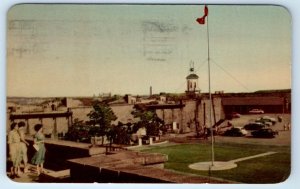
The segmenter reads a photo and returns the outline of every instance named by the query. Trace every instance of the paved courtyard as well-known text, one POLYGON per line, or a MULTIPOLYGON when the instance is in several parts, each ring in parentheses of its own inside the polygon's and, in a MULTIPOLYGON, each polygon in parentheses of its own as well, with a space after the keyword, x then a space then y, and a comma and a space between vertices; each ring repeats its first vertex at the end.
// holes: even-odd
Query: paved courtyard
MULTIPOLYGON (((271 129, 278 131, 279 134, 274 138, 254 138, 250 136, 246 137, 233 137, 215 136, 216 142, 221 142, 219 143, 228 142, 243 143, 252 144, 273 145, 283 146, 287 146, 291 145, 291 140, 292 124, 291 125, 291 129, 289 130, 284 130, 284 124, 292 123, 291 122, 291 115, 289 114, 283 114, 285 115, 279 114, 283 118, 282 122, 278 122, 274 125, 270 126, 271 129)), ((257 115, 243 115, 239 118, 232 119, 230 122, 236 127, 242 127, 247 123, 253 121, 262 116, 269 116, 277 119, 278 114, 267 114, 259 115, 255 114, 257 115)), ((224 124, 228 124, 226 120, 224 124)))

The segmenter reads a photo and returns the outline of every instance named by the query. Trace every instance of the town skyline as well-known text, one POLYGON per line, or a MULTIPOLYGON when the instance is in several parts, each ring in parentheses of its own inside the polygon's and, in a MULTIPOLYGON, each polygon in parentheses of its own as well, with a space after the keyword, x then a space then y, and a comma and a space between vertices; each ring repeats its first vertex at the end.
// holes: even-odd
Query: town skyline
MULTIPOLYGON (((199 77, 199 87, 202 93, 208 92, 207 51, 206 25, 198 25, 195 20, 203 15, 203 5, 61 5, 45 5, 21 4, 15 6, 8 12, 7 47, 7 96, 34 97, 83 96, 92 96, 101 93, 144 95, 149 94, 149 86, 153 87, 153 94, 165 93, 183 93, 186 89, 186 77, 189 73, 189 65, 192 60, 195 66, 195 72, 199 77)), ((233 92, 252 92, 260 90, 283 89, 291 89, 291 23, 290 16, 287 10, 280 6, 262 5, 209 5, 210 55, 212 87, 212 92, 216 91, 233 92)))
MULTIPOLYGON (((105 93, 98 93, 90 95, 76 96, 77 95, 71 96, 63 96, 65 95, 59 96, 7 96, 7 98, 42 98, 40 99, 46 98, 44 99, 48 98, 52 99, 53 98, 86 98, 101 97, 105 97, 110 95, 112 98, 114 95, 119 96, 124 96, 128 95, 144 97, 149 97, 151 96, 149 90, 147 94, 133 94, 127 93, 123 94, 105 93)), ((290 89, 270 89, 266 90, 260 90, 248 92, 232 92, 216 91, 212 91, 212 94, 218 94, 218 92, 224 92, 224 94, 247 94, 256 93, 260 91, 273 91, 277 92, 279 91, 283 91, 292 90, 290 89)), ((152 96, 161 95, 180 95, 186 95, 186 93, 185 92, 179 93, 160 92, 159 92, 157 93, 153 93, 152 96)), ((204 94, 208 95, 208 92, 203 92, 199 94, 204 94)))

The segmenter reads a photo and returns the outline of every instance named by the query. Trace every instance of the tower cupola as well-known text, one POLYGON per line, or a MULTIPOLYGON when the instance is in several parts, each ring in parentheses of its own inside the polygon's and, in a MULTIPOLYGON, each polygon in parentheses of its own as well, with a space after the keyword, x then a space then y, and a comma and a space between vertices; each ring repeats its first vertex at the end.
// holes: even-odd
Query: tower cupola
POLYGON ((195 74, 194 67, 194 62, 191 62, 190 65, 189 74, 186 78, 187 82, 187 88, 186 93, 189 95, 199 94, 200 92, 198 84, 198 78, 199 78, 197 74, 195 74))

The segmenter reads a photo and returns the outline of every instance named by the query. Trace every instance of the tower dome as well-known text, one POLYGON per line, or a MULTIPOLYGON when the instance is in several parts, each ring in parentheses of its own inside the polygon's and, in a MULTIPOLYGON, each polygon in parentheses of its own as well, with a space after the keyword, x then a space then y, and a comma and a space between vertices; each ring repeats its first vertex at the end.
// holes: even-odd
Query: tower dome
POLYGON ((193 73, 191 74, 190 74, 185 78, 188 79, 198 79, 199 77, 199 76, 193 73))

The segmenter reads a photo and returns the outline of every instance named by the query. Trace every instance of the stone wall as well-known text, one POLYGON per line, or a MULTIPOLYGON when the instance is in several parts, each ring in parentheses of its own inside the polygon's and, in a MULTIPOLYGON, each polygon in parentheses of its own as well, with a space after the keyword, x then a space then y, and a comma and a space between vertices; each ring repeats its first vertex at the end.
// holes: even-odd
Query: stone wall
MULTIPOLYGON (((14 121, 19 122, 21 122, 22 121, 29 125, 29 135, 33 135, 35 134, 34 125, 39 124, 43 124, 44 131, 45 135, 49 135, 53 132, 55 120, 51 118, 45 118, 43 119, 29 119, 27 123, 27 121, 23 119, 18 119, 14 121)), ((68 122, 67 118, 56 118, 57 129, 57 133, 66 133, 68 130, 68 122)), ((11 130, 10 129, 11 122, 8 116, 7 121, 7 131, 11 130)))
MULTIPOLYGON (((209 99, 202 99, 197 101, 196 99, 190 99, 184 101, 185 106, 181 109, 168 109, 160 110, 162 109, 155 110, 158 116, 166 122, 164 123, 171 126, 169 127, 173 127, 173 125, 178 125, 179 127, 178 133, 179 132, 187 133, 185 132, 195 131, 196 124, 195 123, 195 118, 196 116, 200 126, 209 125, 209 99), (198 112, 197 117, 196 114, 197 110, 198 112)), ((133 123, 137 121, 131 113, 134 109, 134 105, 128 104, 115 104, 110 106, 118 118, 118 119, 112 123, 116 125, 119 121, 123 123, 127 123, 129 122, 133 123)), ((51 118, 41 119, 33 119, 27 120, 30 126, 29 131, 32 136, 35 132, 33 126, 38 123, 42 123, 44 126, 44 131, 46 135, 51 134, 54 128, 55 120, 51 118)), ((93 108, 90 106, 82 106, 80 107, 71 107, 70 109, 73 113, 73 123, 75 119, 84 121, 84 122, 89 120, 88 114, 93 108)), ((213 98, 213 101, 215 113, 212 113, 213 124, 214 120, 218 121, 224 117, 223 106, 222 108, 221 98, 213 98)), ((66 133, 68 130, 68 120, 65 118, 56 118, 57 130, 58 133, 66 133)), ((11 123, 9 119, 9 112, 7 115, 7 130, 9 130, 11 123)), ((15 120, 18 121, 22 121, 26 122, 26 120, 15 120)))
MULTIPOLYGON (((201 103, 199 107, 199 116, 200 126, 205 126, 203 125, 209 126, 210 122, 209 121, 210 117, 209 110, 210 110, 209 106, 210 104, 209 99, 204 99, 200 101, 202 102, 201 103)), ((212 124, 214 124, 216 119, 216 123, 217 122, 221 119, 224 119, 225 115, 223 110, 221 98, 213 98, 212 109, 211 107, 212 115, 212 124), (214 108, 214 113, 213 111, 214 108)))
MULTIPOLYGON (((202 99, 197 101, 196 99, 190 99, 185 101, 184 100, 185 107, 181 109, 172 109, 156 110, 156 112, 159 117, 160 118, 164 120, 166 125, 167 124, 172 125, 174 121, 175 123, 179 125, 179 132, 183 132, 184 133, 192 131, 195 131, 196 126, 195 119, 196 118, 200 125, 201 126, 208 125, 209 123, 209 99, 202 99), (197 107, 198 109, 198 115, 197 112, 197 107)), ((219 121, 219 120, 224 118, 224 114, 223 109, 221 102, 221 98, 213 98, 214 112, 216 113, 213 113, 213 108, 211 109, 212 113, 212 117, 213 123, 214 125, 214 120, 219 121)))

